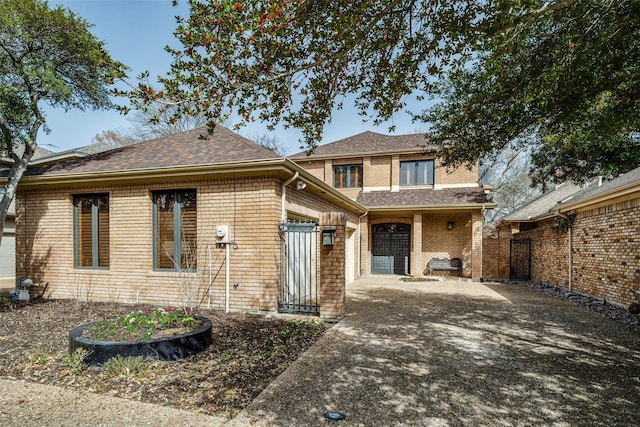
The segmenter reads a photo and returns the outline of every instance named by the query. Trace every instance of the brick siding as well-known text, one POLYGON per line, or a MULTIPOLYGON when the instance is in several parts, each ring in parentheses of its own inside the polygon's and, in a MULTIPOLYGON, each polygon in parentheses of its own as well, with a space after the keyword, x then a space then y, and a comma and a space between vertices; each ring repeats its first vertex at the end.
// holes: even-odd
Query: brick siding
POLYGON ((509 242, 510 238, 532 238, 532 280, 569 288, 578 293, 589 295, 623 305, 640 302, 640 197, 624 200, 614 200, 604 205, 578 211, 571 231, 559 232, 553 229, 553 220, 538 223, 535 229, 519 232, 510 229, 508 224, 492 234, 486 234, 484 241, 484 277, 508 279, 509 275, 509 242), (570 237, 572 241, 572 260, 569 259, 569 241, 570 237), (572 276, 571 281, 569 268, 570 262, 572 266, 572 276))
MULTIPOLYGON (((129 303, 142 302, 164 305, 181 305, 185 303, 185 283, 196 283, 203 291, 212 275, 211 307, 224 310, 225 294, 225 247, 216 245, 215 233, 217 225, 230 225, 231 240, 235 243, 230 251, 230 306, 232 310, 269 312, 277 310, 277 287, 280 281, 280 239, 277 226, 281 212, 281 180, 266 176, 175 182, 162 182, 92 187, 73 187, 23 191, 16 196, 17 226, 17 274, 24 278, 28 277, 37 282, 48 282, 47 297, 100 301, 113 301, 129 303), (152 204, 151 191, 155 190, 196 188, 197 197, 198 269, 196 273, 154 271, 152 267, 152 204), (110 267, 102 270, 74 268, 73 251, 73 194, 109 193, 110 214, 110 267)), ((295 191, 295 183, 288 187, 287 200, 296 202, 296 209, 315 212, 340 211, 340 207, 303 191, 295 191)), ((349 214, 349 221, 357 224, 359 215, 349 214)), ((210 300, 205 295, 204 306, 210 300)))

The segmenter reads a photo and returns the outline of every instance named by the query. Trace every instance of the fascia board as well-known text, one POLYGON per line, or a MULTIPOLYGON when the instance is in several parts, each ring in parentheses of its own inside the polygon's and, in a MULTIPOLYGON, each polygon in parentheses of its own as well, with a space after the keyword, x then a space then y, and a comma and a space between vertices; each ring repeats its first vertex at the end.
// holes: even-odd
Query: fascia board
POLYGON ((640 182, 636 181, 624 186, 613 188, 602 193, 595 194, 589 197, 570 202, 560 205, 556 212, 566 212, 605 202, 611 199, 625 196, 636 192, 640 192, 640 182))

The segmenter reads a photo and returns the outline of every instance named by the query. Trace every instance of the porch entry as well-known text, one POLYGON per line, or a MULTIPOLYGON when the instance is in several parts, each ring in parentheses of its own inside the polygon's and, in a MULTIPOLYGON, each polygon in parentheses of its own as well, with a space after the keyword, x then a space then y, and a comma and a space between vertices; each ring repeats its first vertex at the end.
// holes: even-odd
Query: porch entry
POLYGON ((411 225, 402 223, 383 223, 372 225, 372 274, 391 274, 408 275, 410 272, 410 248, 411 240, 410 235, 411 225))
POLYGON ((279 224, 279 232, 281 240, 281 274, 280 287, 278 293, 278 308, 279 312, 314 314, 319 314, 319 303, 317 282, 318 262, 318 224, 314 222, 286 222, 279 224))
POLYGON ((510 242, 510 280, 531 280, 531 239, 512 239, 510 242))

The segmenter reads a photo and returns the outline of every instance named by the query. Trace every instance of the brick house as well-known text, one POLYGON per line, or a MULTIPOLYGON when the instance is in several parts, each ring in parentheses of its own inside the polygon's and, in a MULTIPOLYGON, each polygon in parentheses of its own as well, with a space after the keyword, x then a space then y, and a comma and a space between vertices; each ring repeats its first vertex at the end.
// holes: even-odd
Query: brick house
POLYGON ((493 226, 493 231, 485 233, 484 249, 485 255, 485 277, 504 279, 526 279, 558 286, 580 294, 593 296, 625 306, 640 302, 640 167, 608 182, 597 180, 585 186, 565 184, 543 195, 509 215, 493 226))
POLYGON ((212 137, 203 141, 201 129, 29 169, 19 186, 16 202, 17 275, 42 283, 47 281, 46 297, 131 303, 178 304, 193 305, 200 302, 218 309, 265 312, 284 311, 306 311, 329 317, 340 317, 344 304, 345 260, 355 258, 345 254, 348 242, 358 228, 360 218, 366 211, 359 203, 337 191, 300 166, 222 127, 217 127, 212 137), (330 244, 322 245, 325 231, 330 244))
MULTIPOLYGON (((460 168, 449 173, 437 160, 435 147, 425 147, 425 134, 416 134, 392 136, 369 132, 360 134, 320 146, 310 155, 299 153, 290 158, 315 176, 366 208, 366 213, 359 218, 360 242, 354 242, 360 249, 359 265, 354 266, 354 274, 399 274, 419 276, 429 275, 428 263, 431 258, 460 258, 463 263, 463 276, 479 279, 482 275, 482 210, 496 206, 488 200, 484 187, 478 183, 478 168, 460 168)), ((434 275, 458 275, 458 271, 433 271, 434 275)))

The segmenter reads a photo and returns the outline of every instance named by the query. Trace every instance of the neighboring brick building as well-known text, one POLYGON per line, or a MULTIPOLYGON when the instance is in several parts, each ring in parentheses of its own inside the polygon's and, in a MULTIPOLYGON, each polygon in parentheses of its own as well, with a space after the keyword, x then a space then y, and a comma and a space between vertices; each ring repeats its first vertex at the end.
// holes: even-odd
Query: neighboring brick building
POLYGON ((355 245, 347 246, 347 239, 356 232, 360 216, 366 211, 359 203, 345 196, 296 164, 222 127, 217 127, 213 136, 206 141, 198 137, 206 131, 200 129, 58 163, 47 164, 28 170, 20 185, 16 199, 17 275, 48 283, 46 297, 86 300, 194 305, 201 302, 222 309, 271 312, 279 310, 317 312, 326 317, 340 317, 344 304, 345 258, 353 265, 355 245), (335 245, 322 247, 318 235, 326 229, 335 234, 335 245), (318 265, 342 266, 337 271, 323 271, 318 265), (323 224, 320 218, 340 219, 341 223, 323 224), (306 221, 297 229, 298 224, 278 225, 291 220, 306 221))
POLYGON ((487 233, 484 244, 486 277, 508 279, 514 272, 514 257, 510 257, 510 246, 512 241, 530 239, 530 280, 556 285, 578 293, 597 297, 623 305, 640 302, 640 167, 609 182, 594 182, 584 188, 569 184, 564 185, 542 196, 506 217, 495 227, 492 234, 487 233))
MULTIPOLYGON (((408 274, 420 276, 429 274, 428 263, 431 258, 460 258, 463 262, 463 275, 475 279, 481 278, 482 210, 496 206, 487 199, 483 186, 479 184, 477 167, 458 169, 450 173, 440 164, 434 147, 425 147, 425 134, 391 136, 370 132, 364 133, 317 147, 311 156, 301 152, 290 158, 317 177, 365 207, 368 212, 360 218, 360 266, 355 266, 356 274, 408 274)), ((458 275, 458 271, 433 271, 438 275, 458 275)))

